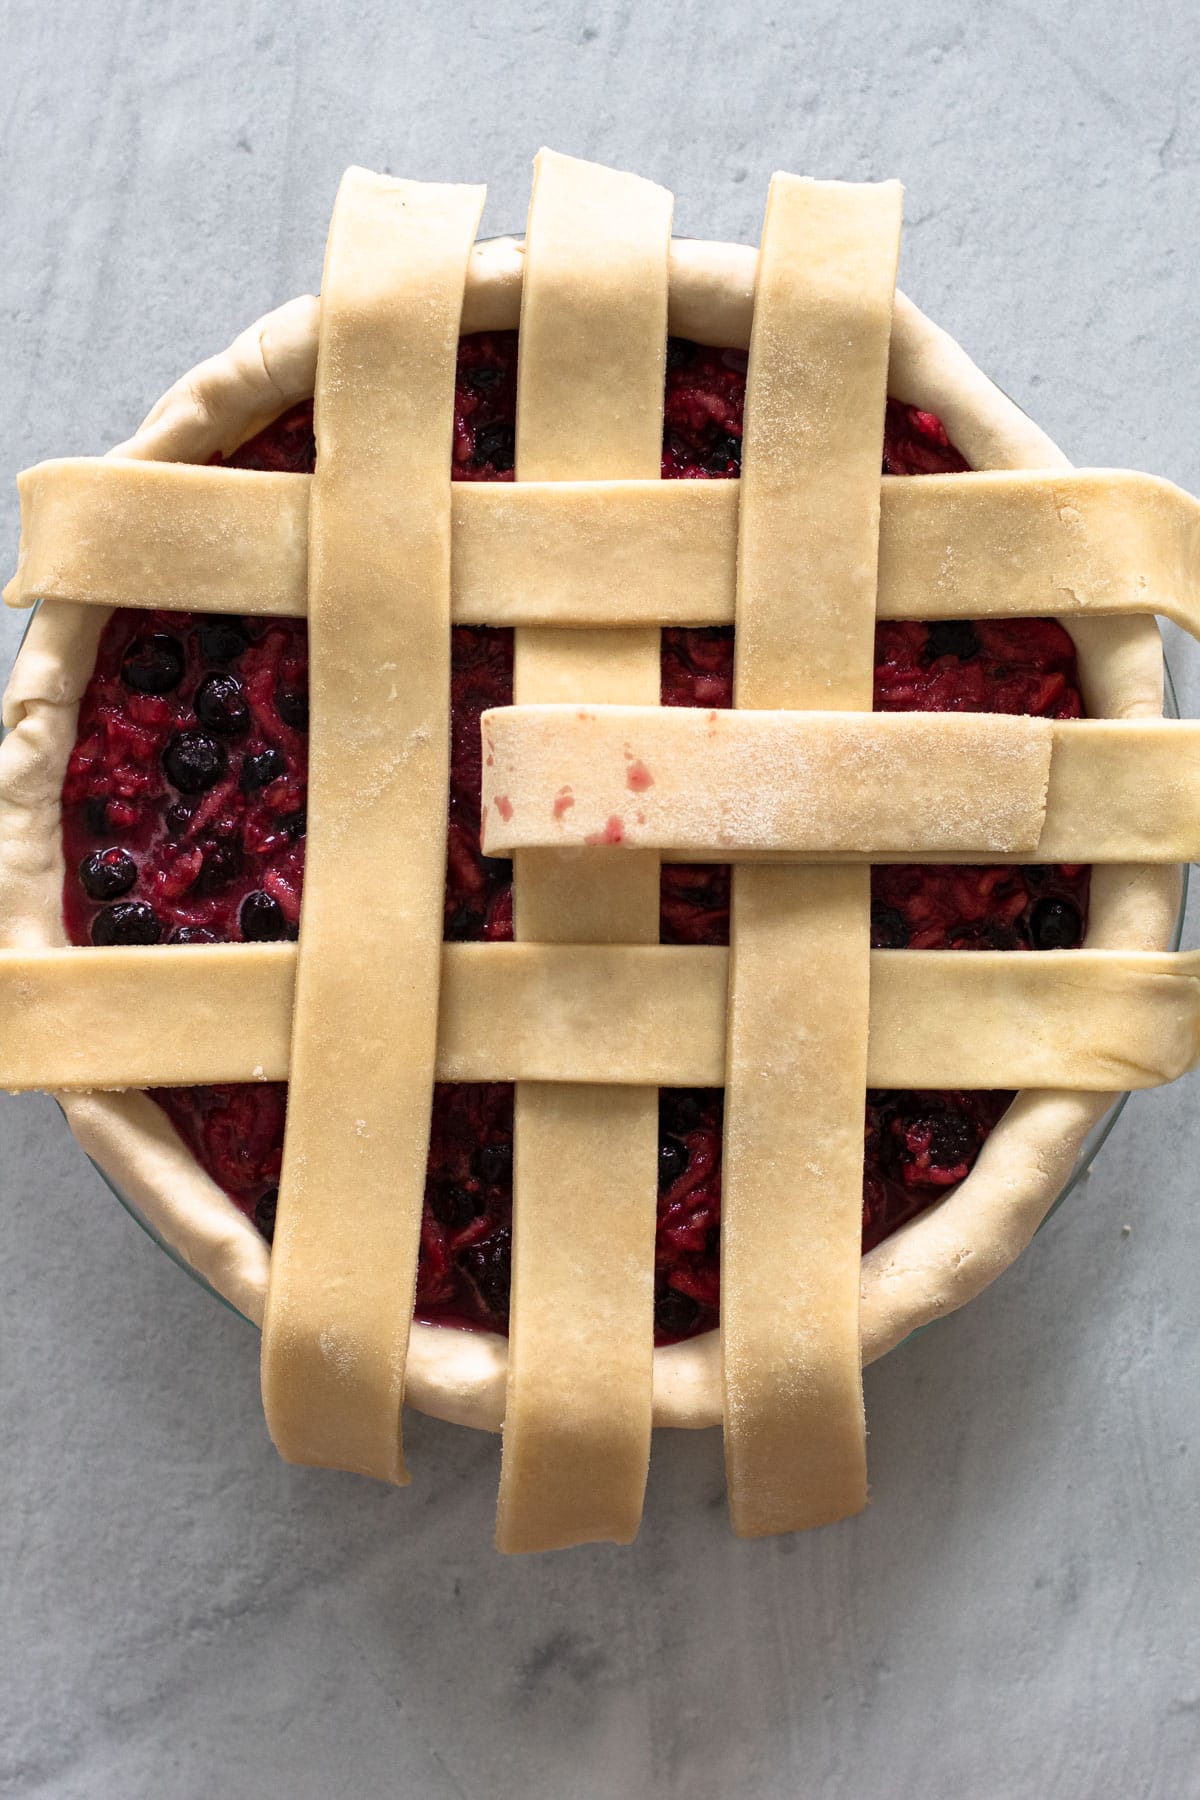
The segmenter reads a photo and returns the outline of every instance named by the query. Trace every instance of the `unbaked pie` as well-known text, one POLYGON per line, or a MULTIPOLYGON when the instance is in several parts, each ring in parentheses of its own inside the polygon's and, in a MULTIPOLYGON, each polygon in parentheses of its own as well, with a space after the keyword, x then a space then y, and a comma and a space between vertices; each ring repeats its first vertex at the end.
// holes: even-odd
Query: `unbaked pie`
POLYGON ((22 548, 10 604, 40 603, 9 685, 0 762, 0 1082, 56 1090, 78 1138, 169 1243, 263 1331, 263 1397, 282 1454, 403 1482, 400 1403, 505 1433, 497 1542, 514 1551, 635 1535, 653 1425, 723 1425, 734 1529, 755 1536, 829 1522, 866 1503, 861 1365, 978 1291, 1017 1255, 1059 1192, 1087 1132, 1122 1089, 1174 1079, 1200 1052, 1200 965, 1168 950, 1181 865, 1200 845, 1200 734, 1163 717, 1158 612, 1197 632, 1197 506, 1165 481, 1115 471, 1077 471, 895 288, 900 189, 774 177, 760 249, 671 239, 671 197, 652 183, 543 151, 525 239, 474 242, 483 191, 347 174, 333 216, 321 298, 291 301, 181 381, 110 457, 45 463, 21 476, 22 548))

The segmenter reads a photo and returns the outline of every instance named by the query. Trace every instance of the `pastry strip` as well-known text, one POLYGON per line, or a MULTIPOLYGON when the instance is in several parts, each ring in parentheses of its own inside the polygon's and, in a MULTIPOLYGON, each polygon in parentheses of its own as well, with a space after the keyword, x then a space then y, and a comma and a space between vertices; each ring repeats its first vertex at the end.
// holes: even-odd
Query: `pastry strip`
POLYGON ((3 593, 9 606, 31 605, 38 599, 72 599, 94 605, 300 616, 308 611, 308 529, 312 476, 104 457, 54 460, 40 464, 18 476, 23 530, 17 571, 3 593))
POLYGON ((674 860, 720 861, 781 856, 881 861, 1179 862, 1200 859, 1200 723, 1160 719, 1061 721, 995 714, 758 712, 675 708, 589 708, 565 706, 500 708, 484 714, 484 849, 497 856, 531 845, 619 844, 668 852, 674 860))
POLYGON ((296 952, 292 944, 0 950, 0 1087, 75 1090, 196 1085, 213 1082, 286 1079, 290 1061, 296 952), (189 950, 200 954, 189 963, 189 950))
MULTIPOLYGON (((863 1095, 866 1087, 869 980, 869 870, 745 866, 733 875, 722 1216, 722 1351, 726 1464, 733 1529, 741 1536, 759 1536, 828 1523, 866 1505, 866 1467, 859 1328, 863 1095)), ((742 707, 866 711, 871 704, 881 455, 888 351, 901 211, 899 185, 847 186, 773 177, 760 251, 748 379, 741 487, 734 699, 742 707)))
MULTIPOLYGON (((882 479, 877 618, 899 619, 1159 614, 1200 636, 1200 502, 1161 478, 1114 470, 1014 470, 882 479)), ((22 545, 18 570, 4 596, 14 607, 53 597, 109 605, 302 615, 307 607, 307 519, 311 477, 106 458, 47 461, 20 474, 22 545)), ((455 484, 452 496, 452 618, 459 624, 619 627, 733 623, 739 490, 736 483, 640 480, 455 484)))
MULTIPOLYGON (((1086 949, 1021 955, 1005 952, 872 951, 867 1084, 878 1087, 1123 1089, 1173 1081, 1195 1063, 1200 1045, 1200 954, 1086 949)), ((288 1073, 296 952, 290 944, 0 951, 0 1088, 85 1090, 285 1079, 288 1073)), ((728 952, 718 947, 455 944, 443 946, 436 1077, 444 1081, 510 1081, 716 1087, 724 1083, 728 952)))
MULTIPOLYGON (((512 1308, 497 1544, 504 1551, 539 1550, 594 1540, 631 1541, 640 1522, 651 1437, 658 1107, 657 1089, 521 1084, 516 1089, 512 1308)), ((527 236, 518 371, 516 474, 523 480, 654 478, 660 460, 672 196, 649 182, 543 151, 537 160, 527 236)), ((658 857, 652 852, 593 863, 556 851, 534 851, 515 859, 514 928, 519 939, 656 944, 658 935, 658 857)), ((596 698, 658 701, 661 635, 656 627, 600 635, 535 627, 517 631, 513 686, 520 699, 596 698)), ((584 552, 572 546, 567 553, 573 567, 584 552)))
POLYGON ((286 1136, 263 1337, 263 1396, 270 1433, 286 1460, 333 1466, 404 1483, 400 1418, 425 1181, 440 975, 449 745, 450 503, 451 405, 465 268, 484 199, 480 188, 427 186, 351 170, 342 181, 331 226, 324 273, 315 413, 319 458, 312 489, 309 543, 310 704, 309 819, 286 1136))
POLYGON ((499 856, 531 844, 651 846, 671 851, 677 860, 725 860, 726 852, 865 857, 888 851, 906 855, 1032 852, 1043 829, 1051 756, 1051 728, 1047 721, 983 715, 763 712, 671 708, 593 708, 560 706, 499 708, 483 717, 485 850, 499 856))

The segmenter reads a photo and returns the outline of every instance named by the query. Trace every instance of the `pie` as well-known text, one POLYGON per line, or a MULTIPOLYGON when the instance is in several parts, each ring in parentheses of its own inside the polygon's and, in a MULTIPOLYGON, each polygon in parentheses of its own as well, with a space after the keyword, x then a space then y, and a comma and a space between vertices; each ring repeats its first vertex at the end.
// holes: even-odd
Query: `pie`
POLYGON ((292 300, 178 383, 109 457, 47 462, 21 476, 22 541, 9 604, 39 604, 7 691, 0 780, 0 1082, 56 1090, 77 1138, 168 1243, 262 1331, 265 1416, 284 1457, 405 1482, 400 1403, 505 1434, 497 1542, 511 1552, 636 1535, 653 1426, 724 1426, 733 1528, 752 1537, 832 1522, 866 1504, 861 1364, 970 1298, 1014 1260, 1056 1198, 1088 1132, 1122 1090, 1175 1079, 1200 1056, 1200 961, 1169 949, 1184 864, 1200 847, 1200 731, 1163 715, 1158 612, 1198 633, 1197 502, 1149 475, 1078 470, 895 288, 900 188, 773 178, 758 248, 671 239, 671 196, 648 181, 542 151, 525 239, 475 242, 483 192, 348 172, 334 211, 320 299, 292 300))

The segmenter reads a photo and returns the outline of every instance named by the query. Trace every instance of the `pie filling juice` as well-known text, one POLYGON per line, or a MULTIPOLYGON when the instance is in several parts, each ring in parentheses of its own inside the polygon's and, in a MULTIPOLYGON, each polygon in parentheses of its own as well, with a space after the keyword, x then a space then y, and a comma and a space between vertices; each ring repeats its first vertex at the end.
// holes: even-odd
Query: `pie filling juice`
MULTIPOLYGON (((295 939, 304 866, 307 747, 307 635, 304 621, 208 616, 128 609, 116 611, 103 633, 63 787, 64 923, 73 944, 136 944, 295 939)), ((506 1331, 511 1259, 513 1088, 501 1083, 435 1087, 415 1315, 426 1322, 506 1331)), ((1083 714, 1073 642, 1053 620, 881 622, 875 636, 874 708, 881 711, 993 711, 1069 719, 1083 714)), ((1077 946, 1086 927, 1088 868, 880 866, 872 870, 872 946, 886 948, 1034 950, 1077 946)), ((666 1344, 715 1327, 718 1318, 722 1092, 668 1088, 660 1098, 655 1341, 666 1344)), ((512 635, 509 630, 455 627, 452 634, 452 731, 444 937, 451 940, 506 940, 512 937, 511 864, 480 853, 480 712, 512 702, 512 635)), ((1006 1092, 871 1091, 866 1095, 863 1248, 867 1250, 964 1179, 1012 1096, 1006 1092)), ((155 1090, 154 1096, 206 1171, 271 1239, 282 1151, 287 1086, 280 1083, 155 1090)), ((746 356, 672 339, 668 345, 662 472, 666 479, 728 479, 739 475, 746 356)), ((456 480, 513 480, 517 333, 468 335, 460 341, 453 453, 456 480)), ((732 703, 733 631, 715 628, 663 631, 662 698, 664 705, 726 707, 732 703)), ((729 871, 726 866, 663 866, 660 940, 676 945, 728 942, 729 871)), ((882 470, 896 476, 967 468, 933 415, 888 401, 882 470)), ((315 461, 311 402, 293 408, 227 460, 240 468, 311 472, 315 461)))

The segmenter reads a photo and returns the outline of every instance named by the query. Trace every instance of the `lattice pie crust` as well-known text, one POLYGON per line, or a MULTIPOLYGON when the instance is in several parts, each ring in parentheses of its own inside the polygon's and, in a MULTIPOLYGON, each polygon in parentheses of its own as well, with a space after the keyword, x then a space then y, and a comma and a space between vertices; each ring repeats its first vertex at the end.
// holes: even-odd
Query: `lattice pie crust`
POLYGON ((1196 633, 1200 508, 1168 483, 1114 471, 1079 471, 895 288, 900 189, 773 179, 760 249, 671 239, 671 197, 650 182, 542 152, 525 240, 473 243, 484 193, 348 173, 334 213, 321 296, 284 305, 177 384, 109 458, 45 463, 21 477, 23 545, 9 603, 42 602, 12 676, 0 755, 0 1081, 56 1089, 77 1137, 170 1244, 263 1331, 267 1421, 284 1456, 404 1481, 400 1403, 505 1434, 497 1541, 511 1551, 635 1535, 653 1424, 725 1427, 732 1518, 744 1536, 815 1525, 859 1509, 867 1496, 860 1364, 974 1295, 1017 1256, 1059 1191, 1086 1133, 1121 1089, 1175 1078, 1200 1046, 1197 961, 1166 952, 1183 863, 1200 844, 1200 733, 1163 719, 1157 611, 1196 633), (312 665, 309 839, 300 943, 92 951, 64 949, 59 793, 78 711, 109 608, 164 601, 181 610, 308 614, 312 665), (409 1325, 433 1079, 517 1082, 511 1337, 409 1325), (875 618, 1059 616, 1078 648, 1089 721, 870 713, 875 618), (1031 956, 869 951, 868 863, 914 859, 1095 863, 1086 947, 1031 956), (516 627, 515 705, 485 716, 485 849, 516 858, 514 944, 441 944, 451 621, 516 627), (651 1349, 657 1086, 725 1085, 722 1334, 651 1349), (860 1258, 863 1090, 867 1086, 1022 1087, 968 1179, 945 1201, 860 1258), (273 1253, 184 1149, 139 1085, 290 1079, 284 1170, 273 1253), (658 482, 667 330, 750 352, 742 481, 658 482), (450 488, 450 405, 458 334, 520 326, 516 484, 450 488), (736 623, 736 710, 722 714, 658 709, 660 626, 736 623), (660 854, 735 863, 730 950, 658 946, 658 864, 660 854), (936 411, 978 474, 879 481, 884 394, 936 411), (204 467, 314 391, 319 458, 313 478, 204 467), (384 843, 405 848, 385 896, 342 929, 384 843))

